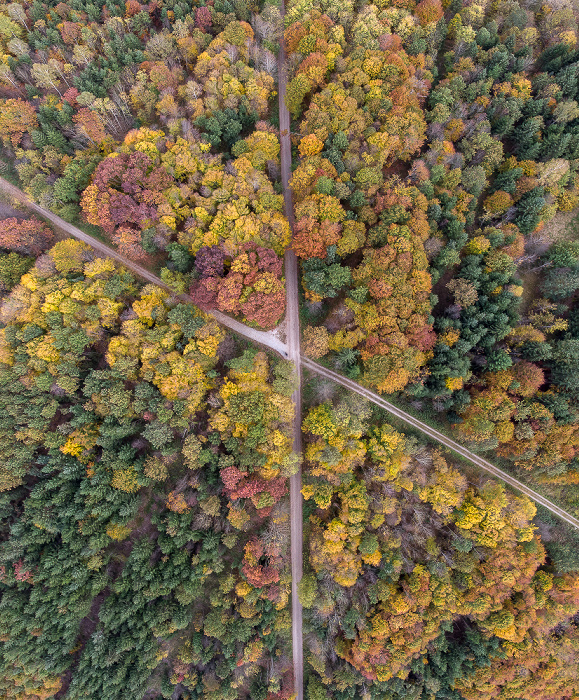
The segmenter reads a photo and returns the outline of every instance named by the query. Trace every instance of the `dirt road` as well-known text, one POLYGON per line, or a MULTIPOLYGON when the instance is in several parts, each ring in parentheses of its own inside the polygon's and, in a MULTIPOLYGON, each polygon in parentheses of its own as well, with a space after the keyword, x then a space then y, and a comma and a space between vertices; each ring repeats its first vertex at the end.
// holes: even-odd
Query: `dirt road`
MULTIPOLYGON (((290 478, 291 565, 292 575, 292 637, 294 684, 297 700, 303 700, 303 650, 302 607, 299 601, 297 586, 303 575, 303 521, 302 478, 300 466, 299 472, 290 478)), ((292 398, 295 409, 293 429, 293 450, 298 454, 302 454, 301 413, 301 370, 299 310, 298 264, 294 251, 289 249, 285 254, 286 310, 288 357, 295 365, 298 383, 292 398)), ((289 185, 291 174, 291 162, 290 115, 285 103, 287 83, 287 66, 284 46, 281 41, 278 59, 278 81, 281 163, 281 172, 285 213, 293 233, 294 225, 294 215, 292 195, 289 185)), ((285 4, 282 0, 281 11, 285 16, 285 4)))
POLYGON ((354 391, 371 402, 381 407, 407 424, 417 429, 435 441, 447 447, 480 468, 496 477, 541 505, 575 528, 579 530, 579 520, 539 494, 483 458, 468 450, 447 436, 398 408, 375 393, 344 377, 314 362, 308 358, 302 356, 302 366, 322 376, 332 380, 350 390, 354 391))

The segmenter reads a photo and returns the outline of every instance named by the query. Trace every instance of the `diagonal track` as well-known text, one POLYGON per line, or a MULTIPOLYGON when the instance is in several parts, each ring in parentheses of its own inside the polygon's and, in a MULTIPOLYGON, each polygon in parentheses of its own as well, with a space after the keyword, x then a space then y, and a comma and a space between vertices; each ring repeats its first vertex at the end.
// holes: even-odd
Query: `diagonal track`
POLYGON ((526 495, 575 528, 579 530, 579 520, 533 490, 514 478, 485 459, 475 454, 447 436, 395 406, 370 390, 345 377, 322 366, 306 357, 302 357, 302 366, 349 389, 357 393, 376 405, 384 409, 410 426, 417 429, 435 441, 447 447, 480 468, 503 481, 518 491, 526 495))
MULTIPOLYGON (((0 177, 0 189, 17 201, 23 204, 31 211, 48 221, 59 231, 86 243, 102 254, 115 260, 139 277, 168 291, 176 298, 185 303, 192 303, 191 297, 184 294, 177 294, 160 278, 145 268, 131 261, 100 241, 46 209, 32 202, 23 192, 7 181, 0 177)), ((221 324, 233 331, 259 344, 271 349, 284 358, 288 358, 287 347, 283 342, 271 334, 251 328, 235 320, 216 310, 206 312, 221 324)))

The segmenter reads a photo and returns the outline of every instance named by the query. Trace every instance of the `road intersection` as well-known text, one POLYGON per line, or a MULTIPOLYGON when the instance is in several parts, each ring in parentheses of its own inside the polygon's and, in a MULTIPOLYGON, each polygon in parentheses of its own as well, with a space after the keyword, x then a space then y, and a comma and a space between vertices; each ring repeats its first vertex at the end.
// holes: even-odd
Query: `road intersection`
MULTIPOLYGON (((497 478, 544 507, 566 523, 579 530, 579 520, 491 463, 430 426, 395 406, 367 388, 315 362, 300 353, 298 262, 294 252, 288 249, 285 256, 287 342, 285 343, 272 333, 254 329, 213 309, 207 313, 219 323, 245 338, 273 351, 283 358, 291 360, 296 367, 297 385, 293 397, 295 412, 293 426, 293 450, 300 455, 302 451, 301 420, 301 367, 357 393, 431 439, 448 448, 477 467, 497 478)), ((294 686, 296 700, 303 700, 303 665, 302 608, 296 591, 303 572, 303 523, 300 469, 290 480, 292 600, 292 627, 294 686)), ((32 201, 19 189, 0 176, 0 190, 52 224, 56 230, 86 243, 100 253, 117 261, 140 278, 165 289, 182 303, 192 303, 192 298, 185 294, 177 294, 155 274, 126 258, 105 244, 32 201)), ((284 100, 286 86, 284 49, 280 53, 280 128, 282 181, 286 214, 292 228, 294 219, 289 180, 291 172, 291 152, 289 115, 284 100)))

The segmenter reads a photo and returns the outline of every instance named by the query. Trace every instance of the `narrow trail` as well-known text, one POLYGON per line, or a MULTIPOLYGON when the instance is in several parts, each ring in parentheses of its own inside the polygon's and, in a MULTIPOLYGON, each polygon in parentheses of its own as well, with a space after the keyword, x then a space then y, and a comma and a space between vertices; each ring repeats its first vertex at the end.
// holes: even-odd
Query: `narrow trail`
MULTIPOLYGON (((292 638, 294 685, 297 700, 303 700, 303 642, 302 609, 298 594, 298 586, 303 574, 303 516, 302 479, 301 465, 298 472, 290 478, 291 567, 292 577, 292 638)), ((294 405, 293 438, 293 451, 297 454, 302 454, 301 409, 301 366, 299 302, 298 264, 295 252, 289 248, 285 254, 286 310, 286 330, 288 357, 294 364, 297 378, 297 385, 292 398, 294 405)), ((281 173, 285 213, 293 233, 295 222, 292 195, 289 185, 291 174, 291 140, 290 135, 291 123, 289 111, 285 102, 287 86, 287 68, 285 48, 282 39, 278 59, 278 83, 281 161, 281 173)), ((285 16, 285 2, 282 0, 281 7, 282 18, 285 16)))

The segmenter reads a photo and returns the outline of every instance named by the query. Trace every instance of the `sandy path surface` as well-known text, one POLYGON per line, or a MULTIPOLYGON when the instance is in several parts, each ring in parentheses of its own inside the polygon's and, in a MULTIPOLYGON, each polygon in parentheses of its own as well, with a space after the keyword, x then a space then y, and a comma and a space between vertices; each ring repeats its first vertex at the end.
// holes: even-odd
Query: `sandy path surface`
MULTIPOLYGON (((303 520, 302 477, 300 470, 290 478, 291 567, 292 575, 292 638, 294 685, 297 700, 303 700, 303 648, 302 607, 299 600, 297 587, 303 575, 303 520)), ((298 454, 302 454, 301 413, 301 384, 298 263, 294 251, 290 249, 285 252, 286 310, 286 334, 288 350, 288 358, 294 363, 297 377, 297 386, 292 398, 295 407, 293 429, 293 450, 298 454)), ((291 162, 290 115, 285 103, 287 84, 287 67, 285 50, 282 41, 278 58, 279 78, 278 86, 281 158, 281 172, 285 213, 293 233, 294 225, 294 215, 292 195, 289 185, 291 174, 291 162)), ((282 17, 285 13, 285 4, 282 0, 282 17)))

